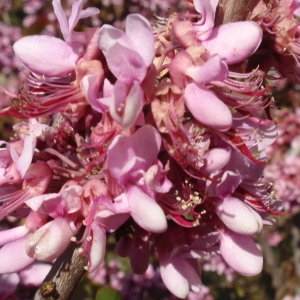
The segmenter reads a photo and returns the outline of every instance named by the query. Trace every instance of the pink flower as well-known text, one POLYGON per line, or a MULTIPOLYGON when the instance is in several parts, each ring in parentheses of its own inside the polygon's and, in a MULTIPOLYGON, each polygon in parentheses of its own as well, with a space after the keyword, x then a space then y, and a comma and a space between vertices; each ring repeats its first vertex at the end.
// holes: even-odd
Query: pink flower
POLYGON ((82 0, 74 1, 71 15, 68 22, 59 0, 54 0, 53 5, 55 13, 59 21, 61 30, 65 39, 65 41, 54 37, 41 35, 24 37, 16 42, 13 47, 16 55, 27 68, 33 72, 42 76, 58 77, 69 74, 75 68, 75 64, 79 58, 78 45, 78 41, 80 45, 84 44, 84 33, 77 33, 73 32, 73 29, 79 19, 87 17, 99 13, 98 8, 90 8, 86 10, 82 10, 82 0))
POLYGON ((262 269, 263 265, 263 260, 262 255, 251 237, 235 233, 229 230, 225 230, 227 231, 220 232, 220 251, 222 256, 228 265, 232 268, 237 272, 245 276, 254 276, 260 273, 262 269))
POLYGON ((70 242, 72 237, 77 233, 78 229, 73 225, 69 223, 67 219, 61 218, 57 218, 47 223, 30 236, 26 242, 25 248, 28 256, 36 259, 42 261, 51 261, 59 256, 66 249, 70 242))
MULTIPOLYGON (((146 183, 143 179, 147 170, 156 162, 161 144, 161 138, 157 131, 150 125, 145 125, 135 132, 132 136, 128 137, 119 135, 112 142, 108 149, 107 158, 107 167, 110 173, 125 190, 117 199, 122 201, 126 207, 127 204, 131 210, 130 214, 139 225, 146 230, 153 232, 162 232, 166 229, 167 225, 164 213, 155 200, 155 193, 146 183)), ((149 176, 149 172, 146 178, 149 176)))
POLYGON ((141 85, 146 76, 148 68, 152 63, 154 55, 154 40, 151 26, 145 18, 137 14, 130 14, 126 20, 126 33, 109 25, 104 25, 101 29, 99 35, 99 46, 106 58, 108 66, 111 71, 117 79, 111 96, 110 113, 114 120, 121 125, 123 130, 130 128, 137 120, 142 110, 144 103, 144 94, 141 85))

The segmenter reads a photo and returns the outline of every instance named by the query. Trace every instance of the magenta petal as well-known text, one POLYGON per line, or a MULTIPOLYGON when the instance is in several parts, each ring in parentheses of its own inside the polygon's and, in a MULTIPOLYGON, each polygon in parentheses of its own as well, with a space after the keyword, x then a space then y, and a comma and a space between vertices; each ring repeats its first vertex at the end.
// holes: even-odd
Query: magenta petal
POLYGON ((149 232, 158 233, 164 232, 167 228, 167 224, 166 217, 161 207, 157 204, 155 200, 151 198, 140 189, 136 186, 130 186, 127 190, 126 195, 127 193, 128 200, 131 210, 131 215, 138 225, 149 232))
POLYGON ((153 31, 151 26, 148 20, 139 14, 131 14, 127 16, 126 23, 126 34, 131 38, 132 42, 135 46, 135 47, 138 52, 142 57, 146 66, 149 67, 152 63, 154 55, 154 42, 153 31))
POLYGON ((226 58, 227 64, 235 64, 243 61, 249 57, 257 49, 261 42, 262 38, 262 30, 260 26, 256 23, 251 21, 240 21, 242 22, 237 22, 225 24, 214 28, 209 38, 201 43, 209 51, 211 55, 219 54, 221 57, 226 58))
POLYGON ((263 258, 261 253, 250 236, 243 235, 235 233, 227 229, 226 232, 221 233, 220 238, 220 251, 222 256, 228 265, 241 275, 248 276, 254 276, 260 273, 262 269, 263 265, 263 258))
POLYGON ((36 35, 37 36, 30 36, 24 37, 19 40, 15 43, 13 47, 16 55, 27 68, 33 72, 40 75, 51 76, 61 76, 69 73, 74 70, 75 64, 78 58, 78 55, 74 53, 71 47, 65 42, 60 39, 54 37, 41 35, 40 36, 36 35))
POLYGON ((0 274, 2 274, 16 272, 24 268, 33 263, 35 259, 28 256, 25 251, 25 245, 27 241, 29 235, 27 235, 13 242, 7 244, 3 246, 0 250, 0 274))
POLYGON ((211 127, 220 131, 225 131, 231 128, 232 124, 232 114, 228 108, 219 98, 214 95, 212 91, 207 88, 203 85, 192 83, 186 87, 184 94, 185 101, 186 105, 196 120, 209 127, 211 127))

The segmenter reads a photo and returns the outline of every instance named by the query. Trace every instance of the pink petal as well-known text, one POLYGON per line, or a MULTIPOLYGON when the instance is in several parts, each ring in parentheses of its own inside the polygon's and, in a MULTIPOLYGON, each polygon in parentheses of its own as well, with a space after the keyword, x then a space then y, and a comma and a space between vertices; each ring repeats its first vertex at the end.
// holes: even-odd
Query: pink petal
POLYGON ((105 255, 106 243, 106 235, 105 230, 95 223, 93 223, 92 227, 93 233, 93 237, 92 244, 90 252, 90 261, 89 272, 93 272, 94 271, 99 267, 103 260, 105 255))
POLYGON ((26 235, 29 231, 29 229, 25 226, 19 226, 11 229, 5 230, 1 230, 0 233, 0 246, 2 246, 6 244, 14 241, 26 235))
POLYGON ((52 266, 50 264, 40 263, 35 263, 24 269, 19 272, 20 278, 23 285, 28 286, 37 286, 41 285, 46 276, 49 272, 52 266))
POLYGON ((200 169, 202 170, 207 174, 220 170, 224 167, 226 166, 230 159, 231 151, 232 150, 228 147, 226 148, 215 148, 211 149, 206 152, 205 157, 204 166, 200 169))
POLYGON ((30 235, 26 235, 26 236, 5 245, 0 249, 0 274, 11 273, 16 272, 24 268, 33 263, 35 259, 28 256, 25 251, 25 245, 29 236, 30 235))
POLYGON ((107 63, 109 68, 116 78, 124 82, 129 85, 135 80, 141 82, 142 82, 147 72, 147 68, 140 54, 134 50, 128 48, 117 42, 107 51, 106 57, 107 63))
POLYGON ((161 137, 159 133, 153 126, 149 125, 144 125, 132 135, 132 140, 134 149, 137 156, 142 158, 146 161, 147 165, 146 164, 146 169, 152 165, 157 158, 161 145, 162 141, 161 137))
POLYGON ((6 274, 0 275, 0 299, 2 300, 7 299, 11 299, 7 297, 9 296, 15 292, 20 281, 19 277, 17 273, 9 273, 11 274, 6 274))
POLYGON ((127 46, 131 44, 131 41, 129 37, 121 30, 114 27, 110 25, 103 25, 100 30, 99 35, 99 46, 102 51, 103 51, 104 55, 107 55, 108 50, 117 42, 123 45, 123 46, 127 46))
POLYGON ((98 8, 94 7, 89 7, 85 9, 80 11, 79 18, 80 19, 86 18, 94 15, 100 13, 100 10, 98 8))
POLYGON ((220 0, 195 0, 194 3, 196 11, 200 13, 202 17, 202 19, 194 25, 194 29, 197 35, 197 38, 201 41, 205 40, 206 39, 210 36, 213 26, 214 28, 215 13, 217 5, 219 1, 220 0))
POLYGON ((76 229, 70 227, 68 221, 62 218, 56 218, 45 225, 39 229, 27 240, 26 247, 26 251, 28 255, 42 261, 51 261, 59 256, 67 247, 70 243, 71 239, 76 233, 76 229))
POLYGON ((149 67, 152 63, 154 55, 154 40, 153 31, 151 26, 148 20, 139 14, 129 14, 126 19, 126 34, 131 38, 132 42, 135 46, 135 50, 141 55, 146 66, 149 67))
POLYGON ((59 0, 53 0, 52 3, 53 9, 58 21, 59 22, 61 31, 65 39, 68 35, 69 31, 69 26, 63 7, 62 9, 61 1, 59 0))
POLYGON ((220 251, 222 256, 229 266, 237 272, 242 275, 247 276, 254 276, 260 273, 262 269, 263 265, 263 260, 262 255, 251 237, 235 233, 229 230, 224 231, 226 232, 221 233, 220 242, 220 251))
POLYGON ((69 73, 74 70, 75 64, 79 56, 73 52, 72 48, 65 42, 55 37, 39 35, 31 36, 24 37, 17 41, 13 46, 16 55, 27 68, 33 72, 38 74, 42 76, 60 76, 65 75, 69 73))
POLYGON ((222 57, 226 59, 227 64, 235 64, 243 61, 256 51, 261 42, 262 38, 262 30, 260 26, 256 23, 251 21, 240 21, 242 22, 237 22, 225 24, 214 28, 208 40, 203 41, 202 44, 210 53, 212 55, 218 54, 222 57))
MULTIPOLYGON (((143 92, 139 83, 138 82, 134 82, 126 98, 125 103, 123 118, 122 117, 121 125, 123 130, 129 129, 131 127, 136 123, 136 121, 142 110, 144 102, 144 97, 143 92)), ((116 93, 113 99, 117 97, 116 93)))
POLYGON ((82 87, 85 94, 87 100, 95 111, 102 113, 105 111, 105 108, 98 99, 99 95, 99 91, 100 85, 99 76, 95 74, 90 74, 92 75, 87 75, 83 77, 82 82, 82 87))
POLYGON ((190 286, 194 292, 199 292, 201 287, 201 280, 198 275, 193 268, 186 260, 181 258, 176 257, 172 258, 163 259, 160 264, 160 271, 162 279, 164 283, 171 293, 172 292, 177 298, 185 298, 189 292, 190 286))
POLYGON ((218 55, 213 55, 206 63, 201 66, 192 66, 187 68, 185 72, 186 75, 190 77, 197 83, 208 83, 212 81, 221 81, 227 78, 228 74, 228 67, 226 62, 224 58, 223 59, 218 55))
POLYGON ((221 131, 225 131, 231 128, 232 124, 232 115, 230 111, 226 105, 207 88, 203 85, 192 83, 186 87, 184 94, 185 102, 188 108, 196 120, 207 126, 215 129, 221 131))
POLYGON ((136 222, 144 229, 150 232, 157 233, 164 232, 167 228, 167 224, 166 217, 163 211, 159 205, 154 200, 144 193, 141 189, 136 186, 130 186, 127 190, 126 195, 127 193, 128 200, 131 210, 131 215, 136 222))
MULTIPOLYGON (((159 134, 156 129, 150 125, 144 125, 133 134, 132 136, 128 137, 119 135, 114 138, 108 149, 107 160, 107 165, 110 172, 114 177, 122 181, 127 178, 121 178, 127 173, 132 170, 146 170, 153 164, 157 157, 161 144, 161 138, 159 134)), ((130 174, 126 175, 130 177, 130 174)))
POLYGON ((32 161, 33 154, 35 150, 36 144, 36 137, 32 134, 25 134, 24 139, 24 144, 22 153, 19 158, 17 162, 17 169, 20 174, 22 177, 23 178, 29 167, 32 161))
MULTIPOLYGON (((162 261, 161 260, 160 267, 160 273, 163 281, 168 290, 177 297, 180 298, 184 299, 187 295, 189 292, 189 284, 187 278, 182 275, 180 271, 180 269, 175 268, 178 263, 174 263, 174 259, 169 258, 162 261)), ((177 260, 179 260, 179 264, 184 259, 177 258, 177 260)))
POLYGON ((263 223, 261 216, 249 206, 240 200, 232 196, 228 196, 223 199, 218 200, 216 204, 216 212, 219 217, 228 228, 237 233, 243 234, 250 235, 257 233, 262 229, 263 223))

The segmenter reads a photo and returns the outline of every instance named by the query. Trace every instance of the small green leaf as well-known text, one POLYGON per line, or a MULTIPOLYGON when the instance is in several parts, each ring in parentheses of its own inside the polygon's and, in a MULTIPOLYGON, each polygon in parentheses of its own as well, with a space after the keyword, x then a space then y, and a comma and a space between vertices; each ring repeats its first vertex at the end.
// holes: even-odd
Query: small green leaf
POLYGON ((95 297, 95 300, 122 300, 122 296, 120 292, 116 290, 111 287, 107 286, 106 286, 99 289, 98 290, 95 297))

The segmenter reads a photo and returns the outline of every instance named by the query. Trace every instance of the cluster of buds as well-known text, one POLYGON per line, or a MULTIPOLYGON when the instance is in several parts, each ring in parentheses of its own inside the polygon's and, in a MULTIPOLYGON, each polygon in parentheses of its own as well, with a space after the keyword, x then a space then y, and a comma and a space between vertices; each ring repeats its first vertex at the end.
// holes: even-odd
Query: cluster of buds
MULTIPOLYGON (((271 185, 262 181, 262 173, 267 162, 265 148, 276 140, 277 128, 270 115, 272 100, 268 83, 268 71, 279 66, 274 58, 261 66, 257 62, 261 60, 260 47, 266 48, 264 36, 268 36, 269 47, 278 44, 277 34, 272 40, 272 28, 287 20, 299 24, 292 12, 297 8, 295 3, 289 3, 289 14, 281 13, 273 24, 266 16, 274 12, 259 3, 249 18, 253 20, 233 22, 216 26, 215 17, 218 1, 187 0, 181 13, 172 13, 168 19, 157 17, 153 25, 139 13, 127 15, 125 31, 106 24, 99 28, 88 28, 83 32, 73 31, 78 20, 100 13, 97 8, 82 9, 82 0, 74 0, 69 19, 65 14, 59 0, 53 0, 53 7, 64 39, 42 35, 23 37, 14 44, 15 54, 22 63, 25 81, 18 94, 11 94, 12 105, 1 110, 0 114, 29 120, 13 126, 16 136, 8 142, 1 141, 0 164, 0 219, 12 216, 24 219, 24 225, 0 232, 0 274, 17 272, 37 261, 52 261, 62 254, 71 241, 81 245, 81 255, 88 256, 87 271, 92 272, 99 268, 105 256, 107 236, 114 235, 116 239, 116 250, 119 256, 129 256, 133 273, 142 274, 147 270, 151 254, 156 253, 159 258, 161 276, 167 288, 179 298, 185 298, 189 291, 199 292, 201 288, 201 261, 219 253, 228 265, 240 274, 251 276, 260 273, 263 263, 262 256, 252 237, 262 229, 263 225, 270 225, 274 222, 266 217, 275 214, 281 214, 282 204, 269 189, 271 185), (79 239, 78 232, 83 232, 79 239)), ((290 51, 297 51, 297 33, 290 37, 288 52, 281 55, 297 61, 298 57, 290 51)), ((298 63, 291 72, 299 72, 298 63)))

